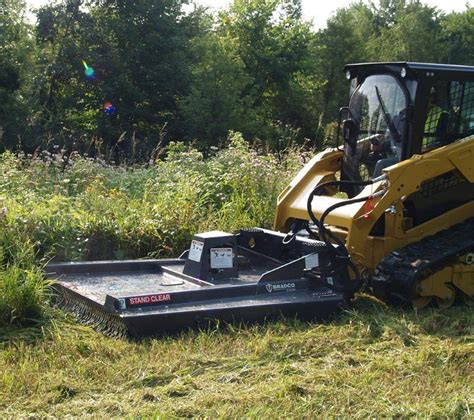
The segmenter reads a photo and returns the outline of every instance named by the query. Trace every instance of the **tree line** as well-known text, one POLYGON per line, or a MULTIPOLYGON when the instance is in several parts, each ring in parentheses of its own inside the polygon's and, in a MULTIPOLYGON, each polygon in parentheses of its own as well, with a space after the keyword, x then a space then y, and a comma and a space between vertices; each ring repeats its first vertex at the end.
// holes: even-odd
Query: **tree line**
POLYGON ((245 138, 275 150, 286 147, 289 143, 309 141, 319 149, 331 134, 339 107, 346 104, 348 87, 342 71, 345 63, 394 60, 450 63, 474 65, 474 9, 467 5, 463 12, 446 14, 417 0, 380 0, 376 3, 356 2, 333 13, 324 29, 317 30, 303 18, 301 0, 236 0, 225 10, 213 13, 186 0, 65 0, 53 2, 35 11, 35 19, 27 18, 27 7, 23 0, 0 0, 0 149, 21 150, 32 153, 36 150, 59 147, 92 155, 107 152, 112 160, 132 156, 136 159, 147 159, 171 140, 194 142, 204 149, 224 143, 230 130, 241 132, 245 138), (93 77, 85 77, 86 68, 93 68, 93 77))

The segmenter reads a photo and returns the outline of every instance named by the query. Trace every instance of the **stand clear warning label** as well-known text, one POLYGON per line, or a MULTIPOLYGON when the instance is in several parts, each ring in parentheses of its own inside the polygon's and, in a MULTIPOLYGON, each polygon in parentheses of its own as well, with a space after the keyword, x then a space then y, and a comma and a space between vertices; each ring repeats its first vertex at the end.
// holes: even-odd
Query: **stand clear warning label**
POLYGON ((233 267, 233 248, 210 248, 210 260, 211 268, 216 269, 224 269, 233 267))
POLYGON ((200 262, 204 246, 204 243, 199 241, 193 240, 192 241, 189 252, 188 259, 196 262, 200 262))

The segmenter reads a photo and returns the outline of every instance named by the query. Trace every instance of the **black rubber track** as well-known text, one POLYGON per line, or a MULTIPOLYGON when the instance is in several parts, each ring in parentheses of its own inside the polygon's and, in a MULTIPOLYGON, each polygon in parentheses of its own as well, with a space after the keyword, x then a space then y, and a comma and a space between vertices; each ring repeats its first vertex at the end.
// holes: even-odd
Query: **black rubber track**
POLYGON ((414 297, 415 283, 432 273, 440 270, 444 267, 455 257, 474 251, 474 217, 464 221, 436 234, 392 252, 381 260, 376 269, 376 274, 372 280, 372 288, 376 296, 385 301, 393 303, 402 301, 411 302, 414 297))

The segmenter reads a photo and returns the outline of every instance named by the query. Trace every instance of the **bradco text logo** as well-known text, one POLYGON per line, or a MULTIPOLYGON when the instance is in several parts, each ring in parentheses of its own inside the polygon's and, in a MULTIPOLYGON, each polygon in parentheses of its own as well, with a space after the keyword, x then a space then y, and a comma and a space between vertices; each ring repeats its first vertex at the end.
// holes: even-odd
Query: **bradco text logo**
POLYGON ((265 285, 266 289, 269 293, 283 291, 293 291, 297 288, 296 287, 295 283, 290 283, 272 284, 269 283, 265 285))

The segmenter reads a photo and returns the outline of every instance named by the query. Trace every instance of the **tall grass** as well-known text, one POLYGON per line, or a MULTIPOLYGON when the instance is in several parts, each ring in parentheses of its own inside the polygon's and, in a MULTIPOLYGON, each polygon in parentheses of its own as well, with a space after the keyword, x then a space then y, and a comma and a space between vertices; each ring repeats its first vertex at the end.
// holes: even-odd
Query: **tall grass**
POLYGON ((268 153, 259 153, 248 145, 239 133, 230 133, 228 147, 214 152, 206 158, 196 148, 180 143, 170 143, 162 160, 132 167, 110 165, 100 159, 94 159, 73 154, 67 157, 59 150, 54 153, 43 151, 31 156, 22 156, 6 153, 0 156, 0 193, 5 199, 8 214, 1 221, 0 232, 3 266, 0 287, 10 298, 4 300, 0 308, 0 322, 20 321, 39 315, 44 287, 38 267, 42 262, 52 259, 57 261, 140 258, 176 256, 187 248, 193 233, 215 229, 232 231, 245 227, 271 227, 277 196, 300 166, 301 150, 292 149, 279 156, 268 153))
POLYGON ((23 325, 33 323, 42 317, 45 308, 48 291, 48 283, 41 270, 41 262, 36 258, 35 248, 29 239, 20 237, 14 226, 0 226, 0 261, 1 265, 0 274, 0 325, 23 325))

